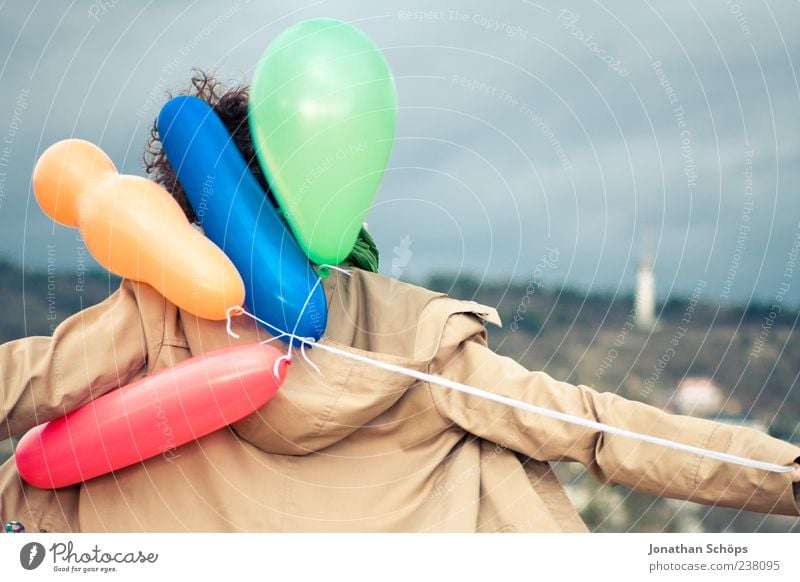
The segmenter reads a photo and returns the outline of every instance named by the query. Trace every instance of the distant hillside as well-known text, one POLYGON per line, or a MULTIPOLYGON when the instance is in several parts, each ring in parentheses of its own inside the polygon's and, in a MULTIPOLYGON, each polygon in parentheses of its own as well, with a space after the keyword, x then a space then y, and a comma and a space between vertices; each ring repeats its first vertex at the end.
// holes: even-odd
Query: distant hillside
POLYGON ((748 416, 763 421, 774 434, 800 441, 800 431, 793 435, 800 421, 800 344, 796 330, 799 312, 784 310, 763 330, 770 307, 762 304, 722 307, 702 302, 690 306, 690 297, 675 297, 656 306, 656 313, 662 312, 656 331, 629 330, 635 312, 633 295, 612 296, 580 293, 569 289, 556 293, 547 288, 529 287, 525 284, 481 284, 475 279, 438 276, 427 281, 427 287, 464 299, 471 299, 497 308, 504 323, 502 330, 489 326, 490 343, 497 351, 513 358, 528 368, 543 370, 555 378, 575 384, 584 384, 601 391, 613 391, 630 398, 669 409, 669 400, 680 381, 687 376, 709 376, 727 392, 726 412, 748 416))
MULTIPOLYGON (((770 307, 759 304, 723 308, 700 302, 693 306, 689 322, 684 324, 689 298, 675 298, 656 307, 661 319, 656 331, 631 330, 634 300, 631 295, 606 296, 566 290, 556 293, 544 287, 529 287, 524 284, 479 283, 473 278, 455 278, 444 275, 431 278, 425 286, 462 299, 471 299, 497 308, 505 326, 488 330, 491 344, 498 352, 513 358, 529 369, 542 369, 559 380, 591 386, 601 391, 614 391, 631 398, 666 407, 677 385, 687 375, 709 376, 727 391, 726 412, 746 414, 762 421, 776 433, 790 437, 800 418, 800 392, 797 388, 800 357, 800 341, 794 341, 798 312, 782 311, 764 336, 762 327, 770 307), (681 328, 686 329, 662 369, 655 369, 681 328), (759 340, 764 344, 756 351, 759 340)), ((0 342, 32 335, 50 335, 55 326, 73 313, 101 301, 117 288, 120 280, 105 273, 54 274, 27 272, 7 263, 0 265, 0 299, 5 307, 0 323, 0 342)))
POLYGON ((49 275, 45 272, 24 272, 18 267, 6 262, 0 262, 0 302, 4 306, 3 315, 0 319, 0 343, 23 337, 37 335, 51 335, 55 326, 73 313, 101 301, 115 291, 119 285, 120 279, 107 273, 89 272, 77 272, 71 275, 61 274, 49 275))

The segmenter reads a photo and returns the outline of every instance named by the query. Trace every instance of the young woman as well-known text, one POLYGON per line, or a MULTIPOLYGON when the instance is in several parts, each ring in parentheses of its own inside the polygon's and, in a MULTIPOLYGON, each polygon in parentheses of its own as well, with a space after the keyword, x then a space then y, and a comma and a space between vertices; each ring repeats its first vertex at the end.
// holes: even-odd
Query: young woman
MULTIPOLYGON (((750 468, 601 432, 506 406, 315 349, 308 353, 320 373, 297 357, 279 394, 257 412, 228 427, 126 469, 58 490, 36 489, 20 479, 12 458, 0 468, 0 520, 21 522, 28 531, 505 531, 576 532, 587 530, 548 463, 556 460, 581 462, 601 483, 623 485, 652 494, 762 512, 797 516, 799 470, 785 474, 750 468)), ((757 431, 664 412, 647 405, 556 380, 541 371, 530 371, 488 349, 486 323, 501 324, 495 309, 378 276, 377 248, 364 230, 346 264, 352 267, 351 277, 335 271, 323 282, 330 310, 324 343, 378 360, 437 375, 529 403, 625 429, 699 447, 787 466, 799 460, 800 449, 757 431)), ((233 321, 239 340, 227 335, 224 322, 203 320, 177 308, 146 285, 126 280, 108 299, 69 318, 49 337, 32 337, 0 345, 0 423, 5 437, 21 434, 37 424, 56 418, 115 388, 223 345, 264 340, 265 332, 245 317, 233 321)), ((247 86, 229 89, 199 73, 190 92, 212 104, 267 192, 268 188, 254 155, 247 118, 247 86)), ((146 152, 147 171, 173 194, 191 222, 195 217, 161 149, 155 127, 146 152)), ((169 444, 169 417, 154 425, 169 444)))

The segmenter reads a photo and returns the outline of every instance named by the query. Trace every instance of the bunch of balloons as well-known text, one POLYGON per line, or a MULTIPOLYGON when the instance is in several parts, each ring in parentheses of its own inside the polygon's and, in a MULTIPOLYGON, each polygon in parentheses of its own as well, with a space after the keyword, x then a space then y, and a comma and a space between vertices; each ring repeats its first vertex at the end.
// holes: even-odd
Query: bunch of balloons
POLYGON ((324 334, 327 317, 327 306, 323 290, 317 283, 317 277, 309 261, 275 210, 225 128, 222 122, 208 104, 195 97, 175 97, 163 107, 158 118, 159 136, 166 154, 206 235, 233 261, 244 280, 246 288, 245 305, 251 313, 279 329, 293 331, 299 335, 318 339, 324 334))
MULTIPOLYGON (((381 51, 358 29, 334 19, 311 19, 290 27, 269 45, 257 67, 249 98, 248 113, 257 156, 281 210, 281 217, 266 196, 220 119, 208 105, 195 97, 176 97, 167 103, 158 116, 159 138, 206 236, 192 227, 166 189, 141 177, 119 174, 108 156, 94 144, 74 138, 58 142, 44 152, 34 168, 33 189, 40 206, 55 222, 79 228, 89 250, 99 263, 117 275, 151 285, 175 305, 205 319, 225 319, 234 307, 244 306, 271 327, 318 340, 325 332, 328 306, 312 265, 336 265, 350 254, 388 162, 395 130, 396 98, 393 78, 381 51)), ((138 462, 164 452, 163 436, 151 428, 158 424, 153 399, 157 398, 171 425, 170 446, 179 446, 251 414, 273 396, 285 378, 287 359, 270 346, 255 344, 222 349, 199 356, 108 393, 61 418, 38 426, 24 435, 14 455, 20 475, 32 485, 49 488, 70 485, 138 462)))

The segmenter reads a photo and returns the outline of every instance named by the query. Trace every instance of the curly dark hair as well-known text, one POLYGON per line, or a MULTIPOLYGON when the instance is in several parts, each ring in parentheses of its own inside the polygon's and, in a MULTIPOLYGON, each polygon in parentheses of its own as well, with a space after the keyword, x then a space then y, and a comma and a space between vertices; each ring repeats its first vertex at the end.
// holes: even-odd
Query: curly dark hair
MULTIPOLYGON (((248 115, 249 86, 242 84, 226 85, 200 69, 193 69, 190 88, 174 94, 169 94, 168 99, 178 95, 194 95, 209 104, 221 120, 256 178, 273 205, 277 207, 276 201, 258 161, 251 134, 248 115)), ((196 222, 196 215, 162 147, 160 140, 156 120, 145 143, 144 162, 145 170, 152 180, 164 187, 178 203, 189 221, 196 222)), ((363 227, 349 257, 342 263, 375 272, 378 268, 378 249, 369 233, 363 227)))
MULTIPOLYGON (((209 104, 222 121, 255 177, 274 205, 276 204, 268 183, 258 162, 250 131, 248 116, 248 105, 249 87, 243 84, 228 86, 214 78, 214 76, 198 69, 194 69, 191 79, 191 87, 176 94, 168 94, 168 100, 177 95, 194 95, 209 104)), ((195 222, 196 216, 180 183, 161 145, 156 120, 145 143, 144 163, 146 172, 157 183, 165 187, 178 203, 190 222, 195 222)))

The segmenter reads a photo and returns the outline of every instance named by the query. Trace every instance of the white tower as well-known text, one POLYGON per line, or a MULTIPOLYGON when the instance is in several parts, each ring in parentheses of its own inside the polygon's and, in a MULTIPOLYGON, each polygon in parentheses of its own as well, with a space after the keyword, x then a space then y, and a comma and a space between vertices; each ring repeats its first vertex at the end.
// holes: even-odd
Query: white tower
POLYGON ((645 254, 639 264, 636 277, 636 323, 637 327, 644 329, 652 328, 655 322, 655 304, 656 300, 655 289, 655 282, 651 259, 649 255, 645 254))

